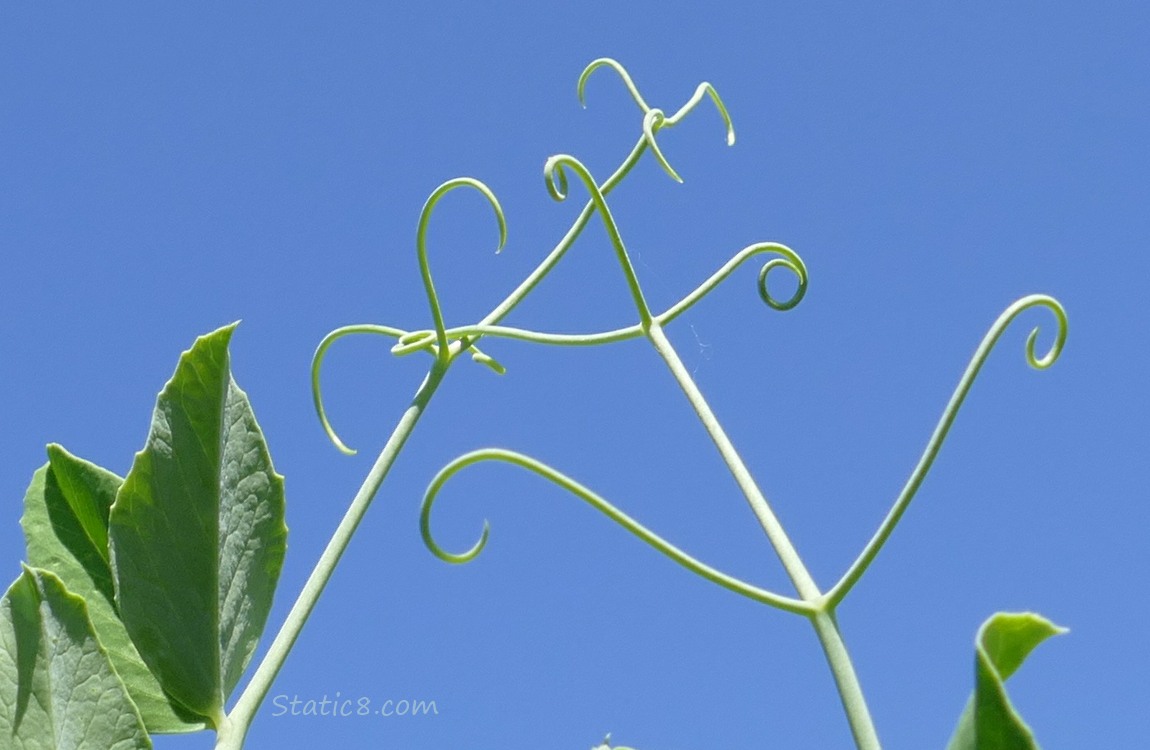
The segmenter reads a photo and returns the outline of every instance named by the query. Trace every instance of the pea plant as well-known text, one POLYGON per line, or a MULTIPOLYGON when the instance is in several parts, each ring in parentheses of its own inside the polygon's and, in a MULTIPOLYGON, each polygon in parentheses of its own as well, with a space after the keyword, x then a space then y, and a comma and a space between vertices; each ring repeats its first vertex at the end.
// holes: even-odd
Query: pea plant
MULTIPOLYGON (((1007 327, 1023 312, 1040 306, 1053 314, 1058 328, 1048 351, 1037 353, 1037 327, 1026 340, 1025 359, 1038 370, 1054 364, 1068 335, 1065 311, 1053 297, 1036 294, 1020 298, 997 317, 975 351, 914 470, 871 539, 832 587, 820 589, 664 330, 752 258, 769 257, 758 273, 757 294, 773 310, 786 311, 801 303, 809 281, 801 256, 781 243, 761 242, 744 247, 690 293, 661 313, 651 309, 606 198, 648 152, 671 178, 682 181, 659 146, 658 136, 709 100, 722 118, 729 146, 736 139, 730 117, 714 86, 703 82, 674 114, 649 105, 621 64, 605 58, 593 61, 577 79, 580 102, 589 76, 603 68, 617 73, 643 116, 637 141, 615 171, 601 182, 573 155, 554 155, 544 163, 545 186, 556 202, 569 199, 571 179, 588 194, 584 207, 557 245, 509 295, 474 325, 446 327, 427 255, 426 234, 436 206, 449 193, 464 187, 478 192, 492 208, 502 249, 508 229, 500 202, 485 184, 468 176, 447 181, 430 194, 418 220, 415 245, 433 326, 414 330, 371 324, 347 325, 328 334, 317 347, 311 374, 315 406, 323 428, 340 451, 351 453, 325 415, 320 386, 321 365, 330 347, 345 336, 368 334, 394 339, 393 355, 429 354, 429 369, 355 496, 282 625, 241 691, 235 695, 264 630, 286 550, 284 489, 247 396, 231 376, 229 347, 235 324, 197 338, 157 397, 147 439, 123 478, 52 444, 27 489, 21 521, 27 542, 26 563, 0 603, 0 747, 90 750, 150 748, 153 734, 213 731, 217 750, 239 750, 270 688, 378 490, 451 367, 464 355, 501 374, 505 367, 479 347, 480 340, 516 339, 545 345, 596 346, 640 337, 646 339, 670 372, 731 473, 794 587, 793 595, 771 591, 718 570, 668 541, 580 482, 529 455, 497 448, 474 450, 448 463, 434 476, 422 502, 421 537, 433 554, 450 563, 466 563, 480 554, 489 536, 486 522, 477 543, 463 553, 446 551, 432 535, 431 514, 440 491, 458 473, 480 462, 506 462, 538 475, 581 499, 680 566, 732 592, 808 621, 823 649, 857 748, 877 750, 881 745, 835 613, 875 560, 920 488, 980 370, 1007 327), (500 323, 561 260, 594 217, 604 225, 633 301, 638 321, 629 327, 583 334, 558 334, 505 326, 500 323), (768 289, 768 277, 777 269, 791 273, 799 283, 790 298, 779 299, 768 289)), ((996 613, 981 626, 975 638, 973 691, 947 747, 953 750, 1037 748, 1033 734, 1011 705, 1003 684, 1036 645, 1063 629, 1034 613, 996 613)), ((611 750, 609 736, 594 750, 611 750)))

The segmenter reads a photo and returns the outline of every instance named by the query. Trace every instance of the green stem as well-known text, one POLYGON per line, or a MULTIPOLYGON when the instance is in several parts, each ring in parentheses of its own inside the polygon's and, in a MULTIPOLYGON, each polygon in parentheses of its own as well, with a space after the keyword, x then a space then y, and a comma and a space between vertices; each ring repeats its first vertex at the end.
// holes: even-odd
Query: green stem
MULTIPOLYGON (((511 293, 480 321, 479 326, 493 325, 505 318, 554 267, 568 250, 586 226, 595 210, 595 201, 589 200, 565 235, 534 271, 525 278, 511 293)), ((604 195, 608 194, 636 165, 647 146, 645 138, 640 137, 628 156, 612 175, 600 186, 600 192, 604 195)))
POLYGON ((858 678, 834 618, 833 604, 822 594, 752 476, 659 324, 653 321, 647 330, 647 336, 667 365, 704 426, 754 512, 801 598, 813 607, 813 613, 808 614, 829 663, 858 750, 882 750, 858 678))
POLYGON ((239 750, 242 746, 249 726, 306 622, 367 510, 399 453, 444 377, 450 364, 450 360, 446 363, 436 362, 421 385, 381 452, 321 556, 265 656, 228 717, 231 731, 219 733, 215 750, 239 750))
POLYGON ((821 597, 821 593, 775 514, 752 477, 748 469, 660 326, 654 322, 648 327, 647 335, 656 350, 668 366, 709 435, 752 509, 800 596, 808 602, 815 602, 821 597))
POLYGON ((858 750, 881 750, 881 746, 858 678, 836 622, 833 610, 828 609, 815 614, 811 619, 827 659, 858 750))

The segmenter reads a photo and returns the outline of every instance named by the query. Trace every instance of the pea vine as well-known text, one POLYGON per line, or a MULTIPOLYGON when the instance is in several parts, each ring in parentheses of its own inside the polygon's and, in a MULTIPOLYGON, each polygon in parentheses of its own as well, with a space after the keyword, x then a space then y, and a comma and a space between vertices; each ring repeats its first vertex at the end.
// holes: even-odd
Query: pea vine
MULTIPOLYGON (((659 136, 708 100, 718 112, 730 146, 736 141, 731 118, 715 87, 704 81, 673 115, 649 105, 626 70, 611 58, 592 61, 577 80, 580 103, 589 77, 602 68, 616 73, 642 114, 637 141, 613 173, 601 181, 574 155, 554 155, 544 163, 545 188, 557 203, 568 200, 578 186, 587 200, 571 227, 531 273, 500 303, 473 325, 447 327, 428 259, 427 232, 439 201, 462 187, 478 192, 491 208, 498 228, 498 253, 507 241, 507 222, 497 197, 485 184, 468 176, 449 180, 431 192, 418 219, 415 246, 433 326, 411 330, 370 323, 336 328, 319 343, 311 369, 314 405, 323 429, 340 452, 355 453, 340 438, 325 412, 320 377, 325 356, 338 340, 362 334, 391 338, 393 355, 428 354, 428 369, 251 678, 228 709, 265 625, 285 551, 283 488, 246 395, 230 375, 229 345, 234 325, 199 338, 185 354, 157 399, 147 442, 124 479, 52 445, 28 489, 23 518, 29 561, 0 604, 0 742, 25 748, 149 748, 152 734, 214 730, 217 750, 239 750, 288 655, 377 492, 452 365, 464 355, 502 375, 505 366, 479 347, 480 339, 512 339, 555 346, 595 346, 644 337, 667 367, 727 466, 793 585, 794 595, 772 591, 719 570, 677 546, 574 478, 524 453, 494 448, 471 451, 446 464, 433 478, 422 501, 419 527, 430 552, 449 563, 466 563, 482 553, 490 534, 487 521, 472 547, 459 553, 445 550, 432 535, 432 508, 449 479, 475 464, 494 461, 515 465, 568 491, 682 567, 728 590, 808 620, 824 651, 857 748, 880 749, 878 735, 836 617, 837 609, 876 559, 926 477, 975 379, 1005 331, 1022 312, 1042 307, 1054 316, 1057 330, 1050 348, 1039 354, 1035 327, 1025 343, 1025 359, 1035 369, 1049 368, 1061 354, 1067 336, 1067 315, 1055 298, 1035 293, 1015 301, 994 321, 974 352, 913 471, 872 537, 831 587, 819 587, 664 330, 749 261, 766 255, 757 277, 758 295, 769 308, 784 312, 801 303, 808 286, 807 268, 800 256, 782 243, 760 242, 742 248, 697 287, 661 313, 651 310, 607 198, 648 151, 670 178, 682 181, 659 144, 659 136), (505 326, 500 323, 556 267, 595 215, 603 223, 634 304, 637 322, 624 328, 580 334, 562 334, 505 326), (789 272, 798 281, 795 292, 783 300, 772 295, 767 280, 777 269, 789 272)), ((975 638, 975 688, 948 747, 952 750, 1037 748, 1033 734, 1010 704, 1003 684, 1038 643, 1062 629, 1033 613, 998 613, 985 622, 975 638)), ((610 735, 594 750, 611 750, 610 735)))

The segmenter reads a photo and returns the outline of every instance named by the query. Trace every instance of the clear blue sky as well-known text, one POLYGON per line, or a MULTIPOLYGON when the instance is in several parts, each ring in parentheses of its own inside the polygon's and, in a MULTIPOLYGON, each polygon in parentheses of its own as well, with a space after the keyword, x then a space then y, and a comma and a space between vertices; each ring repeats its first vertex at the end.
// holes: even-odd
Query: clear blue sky
MULTIPOLYGON (((571 152, 605 178, 639 134, 639 113, 608 71, 591 78, 586 111, 577 106, 574 81, 586 62, 605 54, 624 62, 652 104, 673 110, 705 79, 729 104, 739 142, 727 149, 716 113, 704 107, 660 141, 686 183, 674 184, 648 158, 610 201, 653 305, 666 307, 748 243, 773 239, 797 249, 811 269, 807 299, 784 315, 759 304, 750 267, 671 328, 672 337, 822 586, 830 586, 866 541, 912 468, 965 364, 990 323, 1016 297, 1044 291, 1064 302, 1072 324, 1063 359, 1045 373, 1025 366, 1022 343, 1033 324, 1049 342, 1053 320, 1032 311, 1007 332, 974 389, 936 466, 887 549, 841 610, 840 621, 887 748, 942 748, 971 686, 973 632, 992 611, 1035 609, 1073 631, 1042 646, 1010 685, 1045 749, 1142 747, 1147 735, 1150 489, 1148 310, 1150 220, 1150 15, 1141 2, 890 4, 651 4, 276 4, 260 11, 213 3, 182 11, 139 2, 108 7, 7 2, 0 13, 0 550, 14 579, 24 549, 17 522, 24 488, 51 440, 123 474, 144 440, 153 398, 194 336, 243 318, 232 345, 235 376, 250 395, 288 489, 289 550, 265 646, 423 373, 427 358, 392 359, 383 340, 347 340, 331 352, 325 381, 332 420, 361 455, 346 459, 327 442, 312 412, 307 373, 312 350, 330 328, 362 321, 419 329, 430 322, 415 263, 414 228, 423 199, 441 181, 464 174, 487 181, 508 211, 510 243, 497 258, 493 222, 477 195, 450 196, 431 230, 431 257, 449 325, 476 321, 546 254, 578 210, 547 198, 540 172, 547 155, 571 152)), ((503 378, 461 360, 403 453, 271 694, 436 700, 438 716, 327 720, 260 713, 250 748, 591 748, 605 733, 640 750, 850 747, 849 734, 814 634, 803 620, 741 599, 683 571, 571 497, 507 466, 480 467, 450 486, 436 517, 443 543, 463 548, 490 518, 489 548, 471 566, 448 567, 421 547, 416 514, 425 484, 443 463, 467 450, 493 444, 535 454, 566 470, 698 557, 767 587, 787 588, 766 540, 657 356, 640 341, 587 351, 487 342, 509 371, 503 378)), ((508 320, 526 327, 577 332, 630 324, 635 318, 601 227, 594 224, 554 276, 508 320)), ((210 748, 202 737, 158 740, 159 748, 210 748)))

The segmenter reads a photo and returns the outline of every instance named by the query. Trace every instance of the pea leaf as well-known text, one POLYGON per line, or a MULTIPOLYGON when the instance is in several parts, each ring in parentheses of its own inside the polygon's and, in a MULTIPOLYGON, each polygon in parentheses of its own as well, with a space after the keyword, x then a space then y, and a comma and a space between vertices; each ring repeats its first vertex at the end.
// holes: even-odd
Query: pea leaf
POLYGON ((59 577, 65 587, 85 600, 94 631, 137 707, 149 733, 191 732, 205 728, 204 721, 176 704, 163 691, 132 643, 115 607, 113 581, 108 548, 108 520, 110 507, 123 480, 113 473, 74 456, 58 445, 48 445, 49 463, 35 473, 25 496, 22 524, 26 539, 29 561, 33 566, 50 570, 59 577))
POLYGON ((25 750, 139 750, 153 747, 143 722, 93 630, 83 598, 67 591, 59 578, 49 572, 27 567, 0 601, 0 746, 25 750))
POLYGON ((230 376, 228 348, 235 324, 201 337, 181 357, 175 373, 157 398, 150 433, 116 496, 110 515, 111 563, 116 582, 116 599, 122 619, 141 656, 165 690, 183 705, 208 718, 217 729, 223 722, 225 703, 251 657, 267 617, 284 556, 286 536, 282 477, 273 470, 267 447, 246 396, 230 376))
POLYGON ((1014 709, 1007 695, 1004 683, 1019 667, 1034 648, 1048 637, 1067 631, 1034 613, 997 613, 982 625, 976 638, 975 689, 964 710, 947 750, 1038 750, 1038 745, 1030 729, 1014 709))

